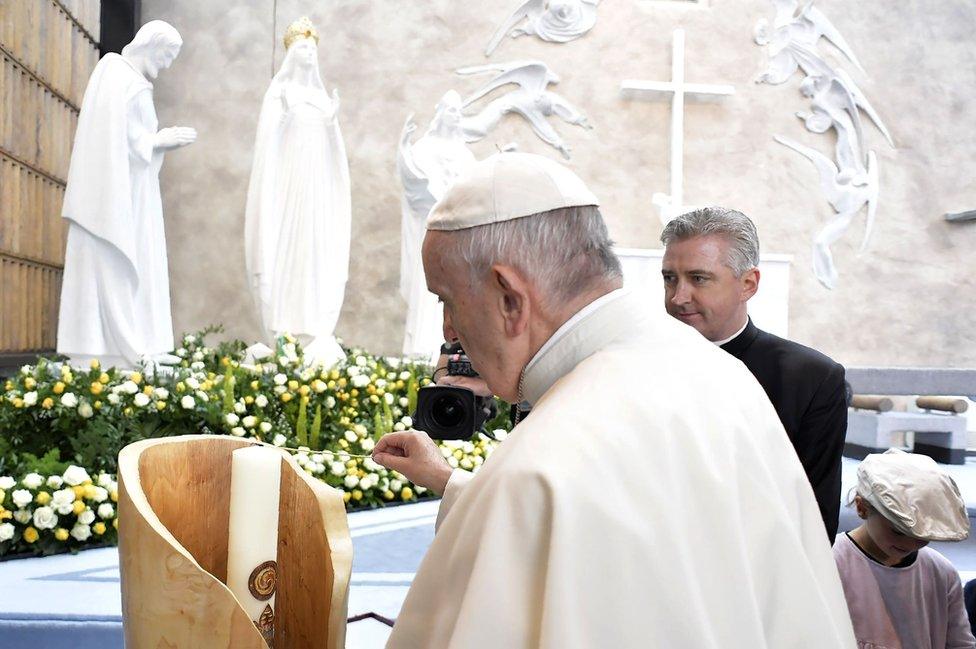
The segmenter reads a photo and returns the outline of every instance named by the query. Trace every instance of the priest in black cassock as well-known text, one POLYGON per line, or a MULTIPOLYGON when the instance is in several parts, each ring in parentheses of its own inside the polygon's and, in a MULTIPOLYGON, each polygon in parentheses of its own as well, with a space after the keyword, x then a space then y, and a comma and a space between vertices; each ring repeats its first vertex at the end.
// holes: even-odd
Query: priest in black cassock
POLYGON ((754 224, 741 211, 712 207, 689 212, 674 219, 664 229, 660 240, 667 246, 662 265, 666 310, 670 315, 692 326, 708 339, 743 362, 762 386, 773 405, 794 447, 812 486, 831 542, 837 533, 841 494, 841 459, 847 427, 847 403, 844 368, 822 353, 758 329, 747 315, 747 301, 757 292, 759 281, 759 240, 754 224))

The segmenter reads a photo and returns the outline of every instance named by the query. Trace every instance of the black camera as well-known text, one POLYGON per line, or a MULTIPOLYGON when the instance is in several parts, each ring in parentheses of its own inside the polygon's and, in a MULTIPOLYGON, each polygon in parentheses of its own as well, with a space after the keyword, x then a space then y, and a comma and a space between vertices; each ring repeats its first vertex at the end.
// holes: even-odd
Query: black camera
MULTIPOLYGON (((432 439, 471 439, 487 422, 498 414, 494 398, 477 395, 474 391, 466 387, 432 384, 419 389, 417 397, 417 408, 413 416, 413 428, 426 432, 432 439)), ((477 372, 472 368, 470 360, 459 346, 447 356, 447 375, 477 377, 477 372)))

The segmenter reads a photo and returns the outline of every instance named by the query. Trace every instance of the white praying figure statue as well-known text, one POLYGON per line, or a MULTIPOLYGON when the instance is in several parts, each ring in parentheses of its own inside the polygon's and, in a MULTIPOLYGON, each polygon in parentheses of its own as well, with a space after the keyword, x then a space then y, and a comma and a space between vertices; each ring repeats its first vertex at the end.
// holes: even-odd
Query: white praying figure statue
POLYGON ((306 17, 290 25, 284 36, 286 54, 265 95, 260 114, 245 214, 245 251, 248 279, 267 339, 290 332, 305 348, 306 361, 330 365, 344 356, 333 334, 342 306, 348 274, 351 218, 351 202, 348 163, 337 117, 339 105, 338 90, 329 97, 320 76, 317 54, 318 33, 306 17))
POLYGON ((69 222, 56 349, 77 364, 97 356, 104 364, 132 367, 146 361, 171 362, 178 359, 166 353, 174 348, 163 215, 158 177, 165 152, 195 142, 196 131, 188 127, 159 128, 153 102, 153 82, 160 71, 169 67, 178 55, 183 42, 177 30, 166 22, 155 20, 143 25, 121 54, 107 53, 94 68, 84 95, 73 146, 62 213, 69 222))
POLYGON ((421 257, 421 247, 426 231, 426 218, 431 209, 459 175, 463 175, 477 160, 466 145, 461 126, 462 99, 455 90, 446 93, 436 106, 435 114, 426 133, 411 145, 410 136, 417 129, 410 115, 404 124, 398 148, 397 165, 403 188, 401 236, 400 292, 408 306, 403 345, 403 354, 430 357, 437 354, 443 339, 443 317, 442 308, 437 299, 427 288, 421 257))

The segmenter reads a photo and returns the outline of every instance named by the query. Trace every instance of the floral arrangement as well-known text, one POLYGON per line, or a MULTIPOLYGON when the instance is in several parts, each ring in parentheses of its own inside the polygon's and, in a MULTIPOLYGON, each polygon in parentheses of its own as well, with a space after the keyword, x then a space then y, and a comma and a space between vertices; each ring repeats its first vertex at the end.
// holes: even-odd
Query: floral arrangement
MULTIPOLYGON (((257 440, 295 450, 297 462, 307 473, 342 491, 348 508, 373 507, 427 497, 425 490, 366 457, 384 433, 410 428, 419 388, 430 382, 431 367, 407 359, 374 357, 359 349, 349 349, 345 358, 330 368, 306 363, 297 341, 287 334, 276 341, 275 349, 246 350, 243 341, 230 341, 208 348, 204 338, 221 329, 214 327, 183 337, 175 355, 181 362, 168 370, 151 374, 102 367, 97 360, 82 370, 55 360, 42 359, 34 366, 25 366, 3 383, 0 401, 0 528, 0 556, 14 551, 44 553, 81 547, 92 542, 115 542, 115 513, 105 517, 116 496, 115 476, 118 451, 129 443, 145 438, 189 434, 225 434, 257 440)), ((506 404, 499 404, 500 416, 488 424, 495 438, 480 434, 470 441, 441 443, 441 451, 451 466, 477 470, 509 427, 506 404)))

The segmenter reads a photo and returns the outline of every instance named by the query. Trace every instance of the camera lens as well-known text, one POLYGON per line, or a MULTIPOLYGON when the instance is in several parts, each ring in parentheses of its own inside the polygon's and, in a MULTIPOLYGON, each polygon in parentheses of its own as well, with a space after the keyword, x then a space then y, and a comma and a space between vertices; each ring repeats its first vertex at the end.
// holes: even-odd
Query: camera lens
POLYGON ((432 404, 430 412, 434 423, 443 428, 450 429, 458 426, 463 422, 465 414, 463 405, 457 397, 448 393, 447 395, 439 396, 432 404))

